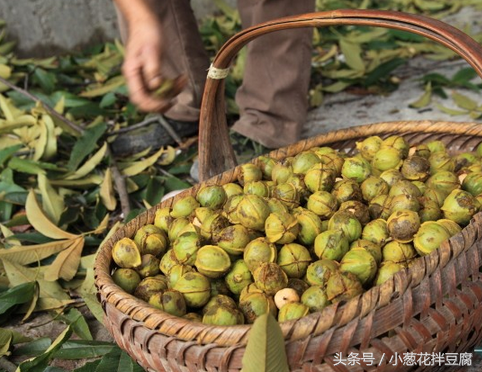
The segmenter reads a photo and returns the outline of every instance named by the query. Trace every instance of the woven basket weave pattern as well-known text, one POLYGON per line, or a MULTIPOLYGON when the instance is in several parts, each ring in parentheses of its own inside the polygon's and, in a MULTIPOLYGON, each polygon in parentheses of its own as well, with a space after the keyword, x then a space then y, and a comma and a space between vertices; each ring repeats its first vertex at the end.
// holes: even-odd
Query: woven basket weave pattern
MULTIPOLYGON (((334 353, 371 353, 377 360, 409 352, 459 352, 467 350, 481 341, 482 315, 482 280, 480 270, 482 265, 481 244, 478 238, 482 228, 482 219, 479 213, 468 226, 430 255, 417 259, 411 268, 398 273, 390 280, 343 304, 333 304, 320 313, 315 313, 298 320, 281 323, 291 370, 296 371, 342 371, 365 370, 360 366, 335 365, 334 353)), ((132 237, 138 228, 154 220, 155 211, 159 208, 172 205, 174 201, 186 194, 195 194, 200 184, 142 214, 117 232, 101 249, 96 264, 96 281, 106 317, 106 324, 118 344, 145 368, 156 371, 239 371, 250 326, 219 327, 193 323, 162 312, 124 292, 113 283, 109 275, 112 267, 110 255, 113 244, 124 236, 132 237)), ((313 146, 329 146, 351 154, 355 150, 355 142, 372 135, 384 137, 396 134, 404 136, 412 145, 433 140, 443 140, 450 152, 472 151, 482 140, 482 125, 466 123, 426 122, 393 122, 351 128, 345 131, 328 133, 273 152, 269 155, 278 159, 294 155, 313 146)), ((205 184, 224 184, 236 180, 237 167, 209 180, 205 184)))

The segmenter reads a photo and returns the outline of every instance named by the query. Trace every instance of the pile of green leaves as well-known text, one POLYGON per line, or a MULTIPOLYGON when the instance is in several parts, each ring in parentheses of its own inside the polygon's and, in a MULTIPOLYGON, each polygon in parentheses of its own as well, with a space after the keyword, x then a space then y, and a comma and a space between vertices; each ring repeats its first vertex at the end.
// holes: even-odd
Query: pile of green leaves
MULTIPOLYGON (((108 371, 122 364, 134 371, 139 368, 113 344, 94 341, 80 310, 87 306, 101 322, 102 312, 96 300, 92 267, 98 246, 128 220, 159 201, 167 192, 191 186, 189 170, 197 151, 196 144, 188 142, 183 146, 147 150, 128 156, 114 155, 109 147, 120 131, 150 119, 129 103, 125 81, 120 71, 124 50, 118 41, 95 46, 80 53, 41 59, 16 57, 15 44, 6 38, 7 28, 3 22, 0 26, 0 79, 0 132, 0 324, 10 324, 9 328, 0 328, 0 357, 29 357, 19 367, 21 371, 62 370, 54 367, 47 367, 52 359, 73 358, 96 359, 77 371, 108 371), (49 339, 33 340, 11 329, 12 322, 25 322, 38 311, 51 313, 54 318, 67 324, 66 330, 53 342, 49 339)), ((397 88, 399 81, 395 71, 416 55, 440 61, 455 58, 452 52, 418 36, 392 30, 360 27, 315 29, 313 45, 313 73, 310 101, 313 107, 320 105, 324 95, 344 90, 364 94, 382 94, 397 88)), ((458 10, 463 6, 480 6, 479 0, 381 0, 375 1, 317 0, 317 9, 358 8, 390 9, 426 14, 439 18, 458 10)), ((200 27, 206 49, 213 55, 227 39, 241 29, 239 14, 222 0, 216 0, 221 13, 205 20, 200 27)), ((462 88, 478 91, 479 87, 471 82, 475 75, 472 69, 463 69, 450 78, 432 73, 424 76, 425 94, 412 104, 417 109, 427 106, 434 94, 446 97, 445 88, 462 88)), ((246 52, 242 51, 236 59, 226 83, 228 114, 232 120, 238 114, 233 94, 242 82, 246 52)), ((458 92, 451 95, 459 110, 438 105, 452 115, 467 114, 479 119, 482 107, 458 92)), ((245 159, 254 156, 253 150, 246 150, 245 159)), ((482 35, 471 35, 481 41, 482 35)))

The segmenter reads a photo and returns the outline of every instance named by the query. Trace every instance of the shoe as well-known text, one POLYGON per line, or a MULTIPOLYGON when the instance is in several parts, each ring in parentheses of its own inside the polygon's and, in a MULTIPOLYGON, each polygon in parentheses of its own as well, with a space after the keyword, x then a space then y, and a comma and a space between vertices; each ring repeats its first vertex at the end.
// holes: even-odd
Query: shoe
POLYGON ((192 136, 198 133, 199 124, 197 121, 193 122, 179 121, 168 118, 162 115, 157 115, 147 118, 142 122, 126 128, 121 129, 115 140, 111 144, 111 148, 114 154, 126 156, 140 152, 148 148, 157 149, 163 146, 171 145, 182 142, 182 138, 192 136))

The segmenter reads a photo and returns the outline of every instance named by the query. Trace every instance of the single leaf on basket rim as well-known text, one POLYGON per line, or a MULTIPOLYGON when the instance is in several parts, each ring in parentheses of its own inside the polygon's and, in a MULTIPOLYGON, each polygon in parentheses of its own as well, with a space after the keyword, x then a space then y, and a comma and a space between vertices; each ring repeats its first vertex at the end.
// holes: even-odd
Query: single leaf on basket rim
POLYGON ((48 266, 44 273, 44 279, 48 281, 55 281, 61 278, 67 281, 72 279, 76 274, 78 269, 85 240, 83 236, 81 236, 73 240, 68 248, 59 253, 53 263, 48 266))
POLYGON ((61 229, 51 222, 40 207, 37 201, 34 191, 30 189, 27 199, 25 208, 26 208, 27 217, 32 225, 36 230, 44 235, 53 239, 74 239, 78 237, 78 236, 67 232, 61 229))
POLYGON ((242 361, 242 372, 288 372, 289 368, 286 354, 284 338, 279 324, 271 314, 266 313, 256 319, 250 331, 247 346, 242 361))

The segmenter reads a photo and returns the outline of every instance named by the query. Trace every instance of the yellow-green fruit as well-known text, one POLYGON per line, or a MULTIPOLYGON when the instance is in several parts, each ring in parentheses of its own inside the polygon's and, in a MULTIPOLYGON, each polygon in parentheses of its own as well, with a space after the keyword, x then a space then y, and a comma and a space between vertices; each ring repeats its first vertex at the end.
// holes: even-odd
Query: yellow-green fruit
POLYGON ((182 264, 177 260, 175 253, 173 249, 169 249, 162 257, 160 261, 159 267, 162 273, 167 276, 172 268, 173 266, 182 264))
POLYGON ((161 257, 167 250, 168 244, 166 233, 159 228, 152 224, 148 224, 140 228, 136 233, 134 237, 135 242, 139 248, 141 254, 151 254, 157 257, 161 257))
POLYGON ((274 243, 269 242, 267 238, 263 237, 259 237, 249 242, 246 246, 243 254, 243 258, 248 268, 252 272, 263 262, 276 262, 277 258, 277 249, 274 243))
POLYGON ((194 271, 193 267, 188 265, 177 264, 177 265, 172 266, 169 271, 166 275, 168 279, 168 284, 169 288, 173 288, 174 286, 181 277, 188 272, 190 272, 194 271))
POLYGON ((300 205, 301 197, 300 193, 296 185, 292 183, 286 183, 278 184, 273 188, 272 197, 279 200, 284 203, 287 207, 291 208, 295 208, 300 205))
POLYGON ((292 163, 292 169, 295 174, 305 174, 310 168, 316 164, 320 163, 320 158, 314 152, 310 151, 302 151, 295 156, 292 163))
POLYGON ((288 213, 282 212, 276 212, 274 213, 270 213, 265 222, 265 234, 269 241, 273 243, 284 244, 293 242, 296 238, 299 232, 299 225, 297 219, 292 215, 288 213))
POLYGON ((171 243, 174 242, 184 229, 188 228, 188 227, 190 223, 188 219, 183 217, 184 218, 177 218, 173 220, 169 227, 168 234, 168 238, 171 243))
POLYGON ((237 195, 242 195, 243 193, 243 189, 239 184, 235 183, 227 183, 223 185, 222 186, 226 193, 226 195, 228 199, 232 196, 237 195))
POLYGON ((281 322, 298 319, 301 318, 309 313, 309 307, 302 303, 296 302, 292 302, 284 305, 280 310, 278 314, 278 321, 281 322))
POLYGON ((144 254, 141 258, 142 261, 140 266, 136 268, 136 269, 140 276, 144 278, 149 276, 153 276, 159 274, 160 270, 159 266, 160 264, 160 260, 153 255, 151 254, 144 254))
POLYGON ((211 307, 203 316, 202 321, 205 324, 221 326, 231 326, 244 323, 244 317, 242 313, 237 309, 226 306, 220 305, 211 307))
POLYGON ((328 300, 324 286, 315 285, 310 287, 302 294, 301 298, 301 302, 309 308, 310 312, 314 312, 323 310, 327 306, 332 303, 328 300))
POLYGON ((331 191, 335 182, 335 178, 334 171, 328 169, 322 164, 316 164, 306 172, 303 179, 306 186, 308 190, 312 193, 319 191, 331 191))
POLYGON ((257 164, 260 169, 261 169, 263 176, 267 179, 271 179, 272 171, 273 168, 276 163, 276 160, 268 156, 261 156, 257 158, 257 164))
POLYGON ((407 141, 403 137, 396 135, 392 135, 383 140, 383 141, 380 147, 380 150, 388 148, 397 150, 402 158, 406 158, 408 155, 410 146, 409 145, 407 141))
POLYGON ((112 278, 115 283, 125 291, 130 294, 134 293, 134 291, 137 286, 141 281, 140 275, 133 269, 119 268, 113 273, 112 278))
POLYGON ((420 156, 414 155, 404 160, 401 170, 402 175, 408 180, 415 181, 425 181, 429 177, 430 173, 430 162, 425 158, 420 156))
POLYGON ((309 196, 307 202, 306 208, 311 211, 317 215, 322 219, 328 219, 332 217, 338 208, 338 202, 335 196, 330 193, 326 191, 317 191, 309 196))
POLYGON ((245 195, 242 199, 237 206, 237 216, 240 223, 246 228, 251 229, 262 231, 264 230, 265 222, 267 218, 271 212, 267 203, 264 199, 256 195, 245 195))
POLYGON ((200 204, 200 205, 204 207, 208 207, 214 210, 222 208, 227 199, 227 194, 223 187, 219 185, 209 185, 201 187, 198 191, 196 195, 196 199, 200 204))
POLYGON ((359 185, 356 181, 349 179, 342 179, 344 180, 337 181, 334 185, 331 191, 332 195, 337 199, 338 204, 342 204, 344 202, 350 200, 357 200, 362 201, 362 196, 361 189, 359 185))
POLYGON ((215 295, 217 296, 212 296, 206 305, 204 306, 202 310, 202 314, 204 314, 209 311, 212 307, 221 306, 230 307, 228 308, 236 309, 237 305, 234 299, 226 295, 215 295))
POLYGON ((203 274, 209 278, 218 278, 224 275, 229 269, 231 265, 231 261, 229 256, 227 252, 223 249, 217 246, 213 245, 205 245, 198 250, 196 257, 195 264, 194 264, 198 271, 203 274))
POLYGON ((117 241, 112 249, 112 257, 114 261, 119 267, 124 268, 136 268, 140 266, 142 262, 140 251, 138 246, 132 239, 128 238, 123 238, 117 241))
POLYGON ((455 222, 451 220, 447 219, 440 219, 436 221, 436 222, 444 227, 448 232, 450 236, 453 236, 457 234, 462 231, 462 228, 455 222))
POLYGON ((156 293, 149 298, 149 304, 155 307, 172 315, 180 317, 185 316, 187 309, 186 303, 184 297, 180 292, 170 289, 164 291, 156 293))
POLYGON ((260 168, 256 165, 252 163, 244 163, 246 164, 242 164, 238 169, 238 171, 237 178, 239 183, 243 186, 247 183, 255 181, 260 181, 262 178, 263 174, 260 168))
POLYGON ((392 238, 403 243, 407 243, 413 240, 415 234, 418 230, 420 226, 420 218, 417 212, 412 211, 408 210, 400 210, 391 214, 387 221, 387 228, 389 233, 392 238))
POLYGON ((356 275, 355 275, 350 272, 343 272, 339 271, 331 275, 327 282, 326 287, 326 293, 329 300, 334 303, 344 300, 348 300, 364 292, 362 285, 356 275))
POLYGON ((348 251, 343 257, 341 261, 339 270, 342 272, 350 272, 356 275, 360 281, 362 285, 366 287, 366 286, 370 285, 376 274, 377 270, 377 264, 375 259, 368 251, 363 248, 353 248, 348 251))
POLYGON ((263 263, 254 271, 253 275, 254 281, 257 287, 265 293, 270 296, 274 295, 278 291, 283 288, 287 287, 288 282, 288 278, 286 274, 278 264, 274 263, 263 263))
POLYGON ((209 240, 214 238, 220 231, 229 225, 229 220, 220 213, 216 212, 206 218, 201 225, 201 233, 202 237, 209 240))
POLYGON ((201 245, 201 240, 198 234, 191 232, 186 232, 182 234, 174 241, 173 246, 174 255, 179 263, 193 266, 196 259, 196 255, 201 245))
POLYGON ((179 279, 173 288, 174 289, 182 293, 186 302, 189 307, 199 308, 205 305, 209 301, 210 295, 210 283, 208 278, 200 273, 196 272, 188 272, 179 279))
POLYGON ((361 239, 370 241, 380 246, 382 246, 391 239, 389 234, 386 220, 382 219, 376 219, 369 222, 363 229, 361 239))
POLYGON ((381 263, 382 259, 382 253, 381 246, 375 243, 368 240, 362 239, 358 239, 350 244, 350 249, 358 248, 362 248, 372 255, 378 265, 381 263))
POLYGON ((379 137, 377 136, 371 136, 359 142, 356 142, 356 147, 359 152, 366 160, 371 161, 380 148, 382 144, 383 140, 379 137))
POLYGON ((361 183, 360 187, 362 194, 363 199, 367 202, 369 202, 377 196, 382 195, 387 195, 389 191, 390 187, 386 181, 379 177, 375 176, 370 176, 361 183))
POLYGON ((138 298, 148 302, 151 296, 155 293, 160 292, 168 288, 166 277, 154 276, 152 277, 146 277, 139 283, 134 292, 134 296, 138 297, 138 298))
POLYGON ((444 202, 441 209, 445 218, 453 221, 463 226, 467 225, 470 221, 474 214, 479 211, 479 203, 475 197, 467 191, 456 189, 451 192, 447 197, 444 202))
POLYGON ((457 189, 461 187, 458 177, 454 173, 445 170, 441 170, 431 176, 426 182, 427 188, 433 188, 440 191, 445 194, 445 196, 449 194, 452 190, 457 189))
POLYGON ((168 232, 170 225, 174 219, 170 214, 170 208, 168 207, 165 207, 158 209, 155 214, 154 225, 162 230, 166 233, 168 232))
POLYGON ((196 323, 202 323, 202 317, 200 314, 193 312, 191 312, 186 314, 181 318, 183 318, 196 323))
POLYGON ((213 241, 220 247, 225 250, 228 254, 235 255, 242 255, 246 246, 250 241, 250 235, 248 229, 241 225, 234 225, 223 228, 218 234, 215 234, 213 241))
POLYGON ((412 244, 408 243, 403 243, 396 241, 392 241, 383 246, 382 251, 383 261, 390 261, 398 263, 406 263, 412 259, 416 256, 416 252, 412 244))
POLYGON ((435 250, 439 248, 441 243, 446 240, 450 238, 449 232, 441 225, 436 222, 432 221, 428 221, 423 223, 420 227, 418 231, 415 235, 413 240, 414 246, 417 252, 422 256, 426 255, 435 250))
POLYGON ((246 295, 240 300, 239 307, 243 314, 245 318, 246 322, 251 324, 255 321, 257 317, 264 314, 269 313, 275 317, 277 316, 277 310, 276 306, 272 297, 267 295, 264 293, 253 292, 246 295))
POLYGON ((314 261, 310 264, 307 269, 305 280, 308 284, 313 285, 325 286, 330 276, 339 270, 339 264, 337 261, 326 259, 314 261))
POLYGON ((307 248, 302 245, 295 243, 290 243, 282 246, 278 253, 277 263, 286 274, 290 278, 302 278, 306 273, 307 268, 311 262, 311 257, 310 253, 307 248))
POLYGON ((189 195, 177 200, 173 205, 171 213, 170 213, 172 217, 176 218, 183 217, 187 217, 191 215, 194 211, 194 210, 200 206, 199 202, 198 202, 194 196, 189 195))
POLYGON ((239 295, 245 286, 246 287, 253 282, 252 274, 243 259, 237 259, 233 264, 229 271, 225 277, 225 281, 230 291, 235 295, 239 295))
POLYGON ((335 230, 328 229, 330 230, 325 231, 320 234, 315 238, 314 247, 315 254, 321 259, 340 260, 343 256, 349 249, 349 242, 345 235, 341 229, 335 230))
POLYGON ((263 197, 269 197, 270 195, 270 189, 269 184, 266 183, 266 181, 250 181, 252 182, 245 183, 243 189, 244 194, 252 194, 257 195, 263 197))
POLYGON ((383 148, 378 151, 374 156, 371 162, 372 168, 378 172, 382 172, 386 171, 390 169, 394 169, 398 170, 403 163, 403 161, 399 151, 393 148, 383 148))
POLYGON ((343 177, 347 179, 351 179, 359 183, 360 183, 367 179, 371 174, 371 167, 368 161, 361 157, 352 157, 350 158, 346 158, 343 164, 341 172, 343 177))
POLYGON ((392 277, 398 272, 402 270, 405 267, 401 264, 390 261, 384 261, 378 270, 377 275, 375 279, 375 285, 379 285, 383 283, 392 277))
POLYGON ((323 232, 323 228, 322 223, 319 217, 313 212, 305 208, 299 207, 292 212, 297 221, 300 228, 297 237, 298 241, 306 246, 312 245, 317 235, 323 232))
POLYGON ((328 226, 328 230, 338 230, 342 231, 350 243, 360 238, 362 231, 362 225, 354 215, 346 210, 335 212, 329 221, 328 226))

